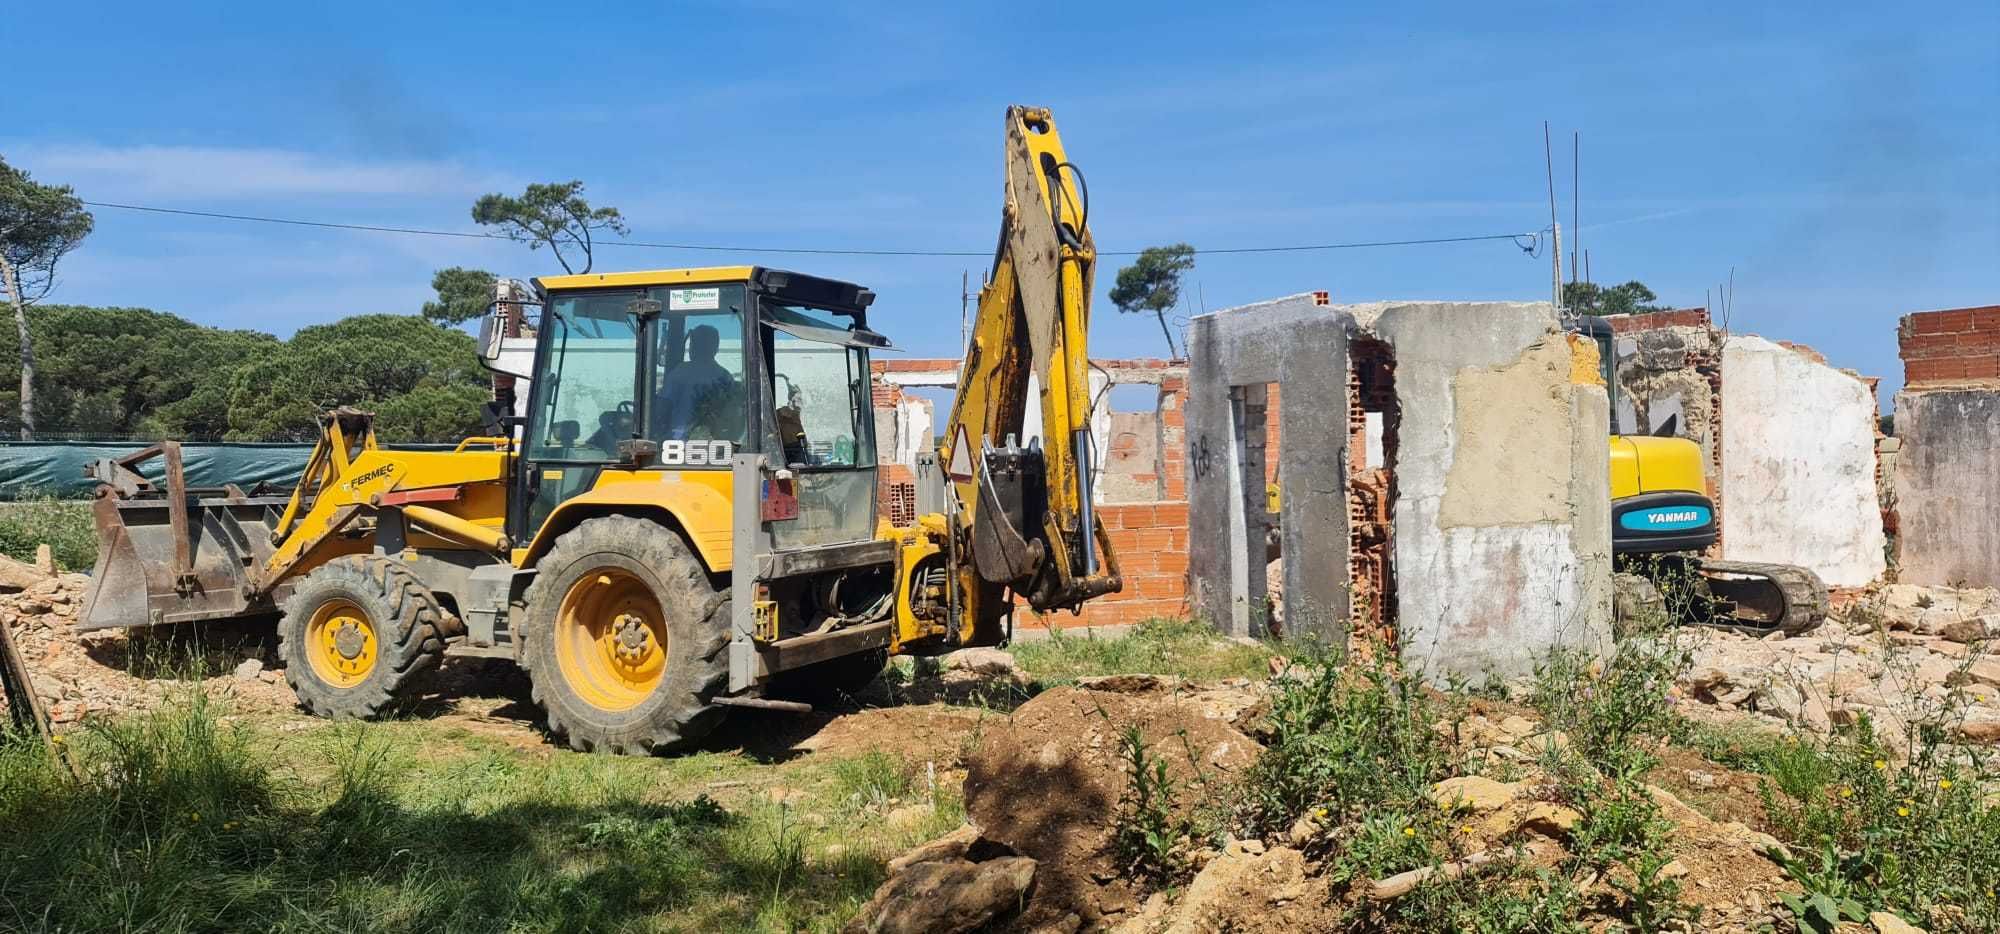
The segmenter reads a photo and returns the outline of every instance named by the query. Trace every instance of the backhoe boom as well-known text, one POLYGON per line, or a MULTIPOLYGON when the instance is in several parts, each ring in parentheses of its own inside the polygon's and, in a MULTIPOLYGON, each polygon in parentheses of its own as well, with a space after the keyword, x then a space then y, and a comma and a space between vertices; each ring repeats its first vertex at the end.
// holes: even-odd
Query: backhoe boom
POLYGON ((952 491, 955 526, 969 532, 970 567, 960 567, 961 592, 966 594, 962 635, 990 633, 1008 613, 1007 588, 1023 596, 1036 611, 1068 608, 1121 587, 1114 553, 1092 511, 1091 485, 1095 448, 1089 429, 1088 326, 1095 253, 1088 225, 1087 184, 1066 157, 1054 122, 1046 109, 1015 106, 1007 110, 1005 173, 1006 196, 1000 236, 989 281, 982 291, 956 398, 937 453, 952 491), (1032 386, 1038 384, 1043 444, 1037 449, 1019 447, 1032 386))

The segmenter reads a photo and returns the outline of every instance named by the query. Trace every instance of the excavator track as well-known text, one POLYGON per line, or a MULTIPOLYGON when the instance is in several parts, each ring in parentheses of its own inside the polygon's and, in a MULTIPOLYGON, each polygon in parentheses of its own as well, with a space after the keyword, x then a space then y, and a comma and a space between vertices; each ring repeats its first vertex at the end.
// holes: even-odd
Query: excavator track
POLYGON ((1829 595, 1825 585, 1810 569, 1786 565, 1705 559, 1686 555, 1648 555, 1620 561, 1620 578, 1630 576, 1644 579, 1626 582, 1615 591, 1621 618, 1661 609, 1676 622, 1717 627, 1759 634, 1777 631, 1791 636, 1815 629, 1829 614, 1829 595))
POLYGON ((1824 621, 1829 611, 1829 593, 1824 583, 1809 569, 1787 565, 1701 559, 1699 569, 1715 605, 1716 618, 1711 623, 1766 632, 1774 630, 1792 635, 1810 631, 1824 621))

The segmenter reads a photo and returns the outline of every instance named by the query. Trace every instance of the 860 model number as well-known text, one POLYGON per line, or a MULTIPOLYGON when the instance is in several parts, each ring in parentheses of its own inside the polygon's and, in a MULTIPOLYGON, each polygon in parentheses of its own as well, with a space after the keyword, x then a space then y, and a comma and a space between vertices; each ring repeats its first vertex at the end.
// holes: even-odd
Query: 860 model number
POLYGON ((662 465, 683 466, 714 466, 729 465, 733 453, 733 443, 725 440, 666 440, 660 442, 659 461, 662 465))

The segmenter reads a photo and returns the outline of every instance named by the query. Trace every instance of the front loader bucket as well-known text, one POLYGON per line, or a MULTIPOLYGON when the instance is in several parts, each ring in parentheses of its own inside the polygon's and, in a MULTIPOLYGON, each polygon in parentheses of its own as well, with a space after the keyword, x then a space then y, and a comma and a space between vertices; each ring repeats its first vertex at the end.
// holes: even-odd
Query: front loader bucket
POLYGON ((252 598, 252 578, 273 550, 269 542, 270 519, 290 500, 287 495, 248 495, 232 486, 218 489, 187 489, 182 482, 178 445, 168 442, 122 458, 96 462, 87 470, 101 481, 93 508, 100 553, 84 601, 81 630, 179 623, 271 614, 290 587, 252 598), (138 463, 163 454, 168 462, 164 485, 146 479, 136 471, 138 463))

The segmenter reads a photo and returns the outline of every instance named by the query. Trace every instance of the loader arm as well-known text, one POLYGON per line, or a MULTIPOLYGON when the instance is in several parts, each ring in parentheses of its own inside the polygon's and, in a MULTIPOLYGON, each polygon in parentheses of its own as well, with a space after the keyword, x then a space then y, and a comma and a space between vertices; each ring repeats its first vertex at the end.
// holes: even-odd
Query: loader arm
POLYGON ((959 623, 962 639, 991 634, 1010 610, 1006 590, 1022 595, 1038 611, 1078 607, 1086 600, 1121 588, 1114 553, 1092 509, 1092 466, 1096 453, 1090 431, 1088 335, 1095 252, 1088 226, 1087 184, 1068 159, 1048 110, 1014 105, 1006 111, 1005 198, 1001 230, 990 278, 982 289, 956 397, 937 452, 950 488, 949 510, 958 539, 968 544, 956 567, 964 602, 959 623), (1020 441, 1029 404, 1040 402, 1042 442, 1038 451, 1020 441), (1031 376, 1040 400, 1030 400, 1031 376))

